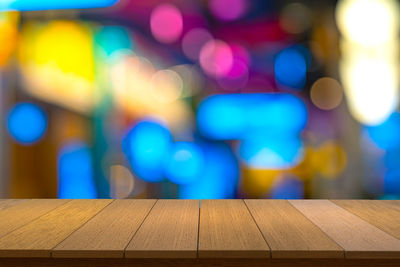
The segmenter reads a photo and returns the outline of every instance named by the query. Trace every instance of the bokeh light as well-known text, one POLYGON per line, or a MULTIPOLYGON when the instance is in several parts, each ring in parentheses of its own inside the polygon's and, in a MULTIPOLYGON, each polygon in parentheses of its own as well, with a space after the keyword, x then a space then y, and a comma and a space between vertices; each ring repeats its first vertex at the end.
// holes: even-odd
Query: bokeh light
POLYGON ((164 179, 164 167, 165 161, 169 154, 172 140, 171 135, 167 127, 154 120, 143 120, 135 125, 129 132, 126 137, 123 144, 123 149, 129 160, 135 174, 142 179, 149 182, 158 182, 164 179))
POLYGON ((385 150, 400 147, 400 113, 396 112, 390 116, 387 120, 380 124, 375 126, 369 126, 365 127, 366 134, 370 137, 377 146, 385 150))
POLYGON ((179 189, 179 198, 188 199, 230 199, 235 197, 236 189, 239 178, 239 165, 235 156, 231 148, 227 144, 221 143, 201 143, 200 146, 203 152, 204 157, 204 167, 200 176, 194 181, 188 184, 181 185, 179 189))
POLYGON ((387 0, 383 1, 379 0, 343 0, 338 2, 336 13, 336 19, 339 28, 346 38, 353 42, 367 46, 376 46, 394 39, 398 36, 399 20, 399 11, 397 2, 394 0, 387 0))
POLYGON ((234 58, 231 69, 226 75, 227 76, 219 77, 217 81, 219 85, 224 89, 228 91, 236 91, 245 87, 246 86, 249 79, 249 71, 247 65, 242 61, 238 59, 234 58))
POLYGON ((126 28, 119 26, 110 25, 102 27, 96 34, 95 37, 95 41, 97 45, 97 50, 104 54, 105 57, 112 57, 113 54, 121 51, 122 50, 129 50, 133 49, 133 44, 128 31, 126 28))
POLYGON ((243 16, 246 12, 248 8, 249 1, 243 0, 210 0, 208 1, 210 10, 214 16, 222 20, 230 21, 238 19, 243 16))
POLYGON ((347 167, 348 159, 346 151, 339 143, 333 140, 327 140, 316 150, 312 156, 312 162, 314 167, 317 172, 325 178, 337 178, 345 169, 347 167))
POLYGON ((130 170, 126 167, 122 165, 112 165, 110 168, 110 197, 116 199, 126 198, 129 197, 133 190, 135 185, 135 180, 130 170))
POLYGON ((304 196, 304 186, 302 181, 296 177, 295 177, 288 175, 283 175, 283 177, 278 178, 274 183, 271 194, 271 198, 276 199, 302 199, 304 196))
POLYGON ((25 145, 30 145, 36 142, 42 138, 46 131, 48 122, 47 116, 45 112, 38 106, 32 103, 24 102, 15 105, 10 111, 8 117, 7 127, 10 134, 18 143, 25 145))
POLYGON ((300 50, 295 47, 289 47, 280 52, 276 57, 274 65, 275 76, 277 83, 294 89, 301 89, 304 87, 306 80, 307 63, 305 57, 300 50))
POLYGON ((280 24, 284 30, 290 33, 294 34, 298 34, 302 33, 308 29, 311 25, 310 17, 311 11, 307 6, 302 3, 291 3, 285 6, 280 15, 280 24))
POLYGON ((33 0, 5 0, 0 3, 0 11, 16 10, 17 11, 34 11, 38 10, 59 9, 68 9, 91 8, 96 8, 107 7, 113 5, 120 0, 87 0, 83 1, 77 0, 62 1, 44 0, 39 1, 33 0))
POLYGON ((200 64, 205 73, 211 76, 216 77, 220 77, 225 75, 231 70, 233 62, 233 56, 232 51, 228 44, 223 41, 219 40, 210 40, 201 48, 200 55, 200 64))
POLYGON ((86 24, 73 21, 56 21, 58 20, 47 23, 42 23, 38 22, 25 25, 22 30, 22 38, 19 56, 21 62, 24 86, 24 89, 34 97, 69 108, 79 112, 88 113, 94 108, 97 99, 94 94, 95 67, 93 45, 93 30, 86 24))
POLYGON ((167 178, 174 183, 179 184, 187 184, 193 182, 201 176, 204 169, 204 157, 203 153, 201 149, 197 144, 189 142, 177 142, 172 145, 169 157, 167 161, 165 170, 167 178))
POLYGON ((151 31, 155 39, 163 43, 173 43, 179 38, 182 33, 183 26, 183 22, 182 15, 178 8, 173 5, 169 4, 161 4, 154 9, 151 14, 150 21, 151 31))
POLYGON ((330 110, 335 108, 339 106, 342 101, 343 95, 342 88, 338 81, 332 78, 328 77, 324 77, 317 80, 312 86, 310 92, 310 96, 312 101, 314 105, 323 110, 330 110))
POLYGON ((398 71, 399 67, 384 59, 375 59, 367 56, 353 61, 343 61, 341 67, 340 72, 345 94, 348 100, 348 105, 351 113, 357 120, 367 125, 378 125, 387 119, 394 111, 398 104, 398 86, 399 82, 398 71))
POLYGON ((151 80, 151 90, 154 98, 160 102, 168 103, 172 102, 176 100, 181 96, 183 89, 183 83, 181 77, 177 73, 172 70, 160 70, 154 74, 151 80))
POLYGON ((210 32, 203 28, 196 28, 192 29, 186 33, 182 40, 182 49, 184 54, 190 59, 196 62, 199 58, 200 52, 204 44, 213 39, 213 38, 210 32))
POLYGON ((273 94, 262 93, 258 94, 236 94, 216 95, 208 97, 199 105, 197 112, 197 125, 200 132, 205 136, 214 139, 223 139, 227 140, 243 138, 252 133, 267 132, 270 134, 289 133, 298 133, 305 127, 307 120, 307 110, 301 99, 289 94, 273 94))
POLYGON ((303 145, 299 136, 294 135, 284 136, 274 136, 276 135, 269 136, 266 134, 261 134, 257 135, 254 135, 243 140, 239 144, 238 151, 240 159, 249 167, 259 169, 286 169, 291 168, 299 164, 302 159, 304 154, 303 149, 303 145))
POLYGON ((67 143, 60 149, 58 157, 58 198, 69 199, 87 199, 96 198, 97 196, 94 180, 93 163, 90 148, 84 143, 80 141, 72 141, 67 143))

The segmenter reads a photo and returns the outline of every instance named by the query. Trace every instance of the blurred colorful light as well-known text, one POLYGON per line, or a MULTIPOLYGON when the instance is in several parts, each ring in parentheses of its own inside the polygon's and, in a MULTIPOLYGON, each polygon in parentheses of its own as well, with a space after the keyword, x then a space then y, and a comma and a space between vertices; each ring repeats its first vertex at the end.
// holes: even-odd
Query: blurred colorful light
POLYGON ((359 44, 366 46, 378 46, 389 41, 394 41, 398 38, 399 18, 399 6, 396 0, 343 0, 338 2, 336 13, 336 18, 338 26, 345 38, 359 44))
POLYGON ((101 51, 107 57, 112 56, 114 52, 117 52, 125 49, 129 50, 133 49, 133 44, 128 31, 126 28, 119 26, 104 26, 95 35, 95 42, 98 46, 96 47, 98 51, 101 51))
POLYGON ((314 105, 323 110, 330 110, 335 108, 340 105, 343 97, 343 93, 342 88, 338 81, 332 78, 324 77, 317 80, 312 86, 310 92, 310 96, 312 101, 314 105))
POLYGON ((191 183, 182 185, 179 188, 179 198, 188 199, 218 199, 235 198, 236 190, 239 177, 239 165, 235 156, 231 148, 227 144, 219 143, 201 143, 200 146, 204 154, 204 167, 200 177, 191 183))
POLYGON ((375 126, 369 126, 365 127, 366 132, 376 145, 381 148, 386 150, 400 147, 400 113, 396 112, 391 115, 387 120, 380 124, 375 126))
POLYGON ((214 38, 212 36, 206 29, 200 28, 195 28, 190 30, 190 31, 186 33, 182 40, 182 49, 184 54, 190 59, 196 62, 199 58, 200 52, 203 45, 214 38))
POLYGON ((170 154, 170 148, 172 144, 172 138, 168 128, 156 121, 152 120, 143 120, 137 124, 130 130, 123 143, 123 149, 129 160, 135 174, 142 179, 149 182, 158 182, 163 180, 164 176, 164 167, 165 161, 170 154))
POLYGON ((187 184, 193 182, 201 177, 204 169, 204 158, 203 153, 201 149, 197 144, 189 142, 177 142, 172 145, 169 158, 168 159, 166 165, 165 173, 167 178, 174 183, 179 184, 187 184))
POLYGON ((304 187, 303 182, 295 177, 290 177, 292 176, 286 177, 284 176, 274 182, 274 186, 273 186, 271 194, 271 198, 276 199, 302 199, 304 196, 304 187))
POLYGON ((119 1, 117 0, 87 0, 83 1, 79 0, 57 1, 51 0, 39 0, 41 1, 33 0, 3 0, 0 4, 0 11, 10 11, 8 10, 25 11, 45 10, 54 9, 70 9, 93 8, 98 8, 107 7, 113 5, 119 1))
POLYGON ((275 77, 278 84, 289 87, 295 89, 301 89, 304 87, 306 80, 307 62, 305 57, 301 51, 295 47, 289 47, 280 52, 277 56, 275 60, 274 65, 275 77))
POLYGON ((233 56, 232 51, 228 44, 220 40, 210 40, 201 48, 200 55, 200 64, 204 72, 209 75, 213 77, 220 77, 225 75, 231 70, 233 62, 233 56))
POLYGON ((398 76, 399 67, 394 63, 392 59, 378 58, 371 58, 368 53, 364 56, 353 60, 349 59, 342 61, 340 68, 341 77, 347 99, 350 112, 360 122, 367 125, 378 125, 384 121, 394 112, 397 107, 399 99, 398 89, 399 81, 399 74, 398 76))
POLYGON ((299 164, 303 158, 304 155, 303 150, 303 145, 299 135, 278 135, 258 134, 252 136, 240 141, 238 150, 239 156, 248 167, 259 169, 286 169, 291 168, 299 164))
POLYGON ((87 199, 96 198, 97 194, 94 182, 94 178, 91 152, 89 148, 85 143, 73 141, 64 145, 59 152, 58 159, 58 198, 69 199, 87 199))
POLYGON ((212 139, 227 140, 242 139, 253 133, 267 132, 272 135, 273 134, 299 133, 306 125, 308 116, 306 107, 302 101, 298 97, 288 94, 275 94, 261 93, 259 94, 237 94, 215 95, 209 97, 203 100, 200 104, 197 111, 197 125, 200 132, 205 136, 212 139))
POLYGON ((210 0, 209 3, 209 7, 214 16, 222 20, 230 21, 235 20, 243 16, 247 10, 248 8, 248 4, 249 2, 245 0, 210 0))
POLYGON ((110 197, 113 198, 118 199, 125 198, 129 197, 133 190, 135 185, 135 181, 133 176, 130 170, 126 167, 122 165, 114 165, 110 167, 110 197))
POLYGON ((8 116, 8 120, 7 124, 10 135, 19 143, 25 145, 30 145, 36 142, 42 138, 46 131, 47 127, 47 117, 44 111, 38 106, 31 103, 23 102, 15 105, 10 111, 8 116))
POLYGON ((150 23, 151 31, 155 39, 163 43, 173 43, 179 38, 182 33, 183 26, 183 22, 182 15, 178 8, 170 4, 161 4, 154 9, 151 14, 150 23))
POLYGON ((72 21, 52 21, 48 23, 35 22, 24 24, 19 54, 25 90, 35 97, 72 109, 76 111, 86 113, 90 112, 98 100, 95 96, 94 82, 95 76, 95 68, 93 48, 93 32, 89 25, 72 21))

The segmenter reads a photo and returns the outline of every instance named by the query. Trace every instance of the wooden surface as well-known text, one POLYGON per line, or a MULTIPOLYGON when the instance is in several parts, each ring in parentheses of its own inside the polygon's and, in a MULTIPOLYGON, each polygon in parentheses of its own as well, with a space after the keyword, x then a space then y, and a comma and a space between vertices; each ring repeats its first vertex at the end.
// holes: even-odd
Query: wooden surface
POLYGON ((343 258, 345 251, 315 225, 285 200, 267 200, 263 201, 255 200, 244 200, 261 231, 268 243, 271 249, 271 254, 273 258, 343 258))
POLYGON ((200 258, 207 257, 215 258, 222 257, 238 258, 242 257, 247 258, 265 258, 270 257, 270 253, 269 248, 253 219, 248 209, 242 200, 201 200, 200 216, 199 237, 199 246, 198 253, 200 258))
POLYGON ((30 266, 37 261, 37 266, 70 265, 95 265, 104 266, 104 262, 124 265, 137 264, 145 266, 158 265, 188 265, 199 266, 210 265, 243 266, 246 262, 250 265, 281 266, 308 264, 314 266, 374 266, 373 264, 385 266, 400 266, 400 201, 336 200, 206 200, 194 200, 34 200, 0 200, 0 266, 30 266))
POLYGON ((300 211, 345 250, 346 258, 400 258, 400 240, 399 240, 376 227, 363 220, 359 217, 327 200, 291 200, 290 203, 300 211))
POLYGON ((58 245, 53 250, 53 257, 86 258, 105 258, 109 257, 116 258, 123 258, 125 248, 155 203, 155 200, 139 200, 135 201, 125 200, 117 200, 105 208, 88 222, 58 245))
POLYGON ((72 200, 52 210, 46 214, 31 222, 22 226, 10 233, 0 238, 0 256, 5 257, 49 257, 53 248, 67 237, 78 228, 111 202, 111 200, 72 200))
POLYGON ((199 200, 158 200, 144 222, 127 247, 125 253, 126 258, 196 258, 197 254, 198 220, 199 221, 199 200))
POLYGON ((400 202, 386 201, 360 200, 333 200, 333 202, 341 207, 354 214, 373 225, 377 227, 400 240, 400 202))

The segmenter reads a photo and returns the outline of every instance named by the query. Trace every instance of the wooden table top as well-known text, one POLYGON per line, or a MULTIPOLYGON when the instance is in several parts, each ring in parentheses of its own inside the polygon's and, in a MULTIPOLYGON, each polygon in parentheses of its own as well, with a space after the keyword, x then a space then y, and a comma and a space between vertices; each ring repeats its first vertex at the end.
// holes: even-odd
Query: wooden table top
POLYGON ((15 200, 0 200, 0 258, 59 258, 82 259, 86 258, 179 259, 231 259, 235 258, 248 259, 340 259, 344 261, 354 259, 400 259, 400 201, 384 200, 239 200, 157 200, 150 199, 134 200, 75 200, 47 199, 15 200))

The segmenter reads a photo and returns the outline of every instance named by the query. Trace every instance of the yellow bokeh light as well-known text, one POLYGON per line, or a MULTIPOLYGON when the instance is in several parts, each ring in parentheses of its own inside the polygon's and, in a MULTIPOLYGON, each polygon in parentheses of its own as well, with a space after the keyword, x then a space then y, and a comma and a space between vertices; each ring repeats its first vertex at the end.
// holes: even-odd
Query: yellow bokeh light
POLYGON ((14 50, 17 44, 17 40, 18 34, 17 25, 19 18, 19 13, 15 12, 0 12, 0 45, 1 43, 0 50, 0 67, 6 64, 10 56, 14 50))
POLYGON ((338 3, 336 13, 336 18, 338 26, 345 38, 353 42, 361 44, 365 46, 378 46, 385 42, 394 41, 398 34, 399 18, 399 11, 398 6, 395 0, 343 0, 338 3))
MULTIPOLYGON (((135 117, 151 116, 160 118, 165 121, 172 128, 178 131, 187 127, 191 127, 192 116, 192 112, 190 108, 185 102, 178 99, 172 100, 176 95, 168 101, 157 101, 155 98, 155 92, 151 89, 152 85, 152 78, 157 71, 148 59, 131 54, 121 58, 111 66, 111 82, 114 96, 117 106, 122 108, 135 117)), ((174 93, 176 89, 172 88, 174 93)))
POLYGON ((171 70, 160 70, 153 74, 150 85, 153 97, 158 101, 164 103, 170 103, 176 100, 181 96, 183 89, 183 84, 182 80, 179 75, 175 72, 171 70))
POLYGON ((333 140, 330 140, 323 143, 320 147, 316 149, 312 156, 312 162, 315 170, 319 173, 325 178, 335 178, 343 172, 347 165, 347 156, 346 152, 342 146, 333 140))
POLYGON ((24 74, 25 88, 31 94, 46 101, 52 102, 75 110, 81 112, 88 112, 94 107, 96 100, 94 93, 94 83, 95 73, 93 47, 93 34, 92 30, 88 25, 79 23, 72 21, 53 21, 49 23, 26 23, 22 30, 22 37, 20 49, 20 57, 22 72, 24 74))

